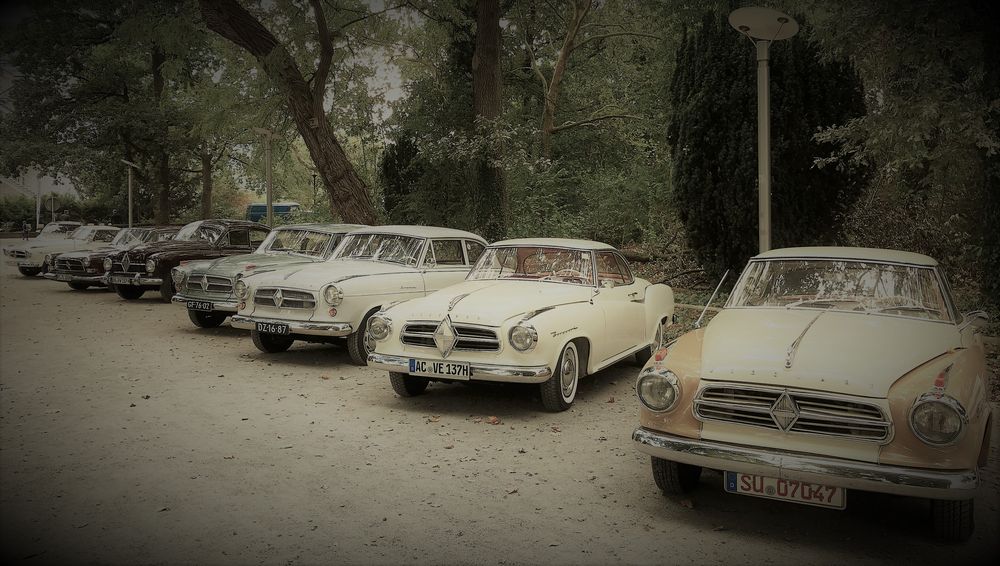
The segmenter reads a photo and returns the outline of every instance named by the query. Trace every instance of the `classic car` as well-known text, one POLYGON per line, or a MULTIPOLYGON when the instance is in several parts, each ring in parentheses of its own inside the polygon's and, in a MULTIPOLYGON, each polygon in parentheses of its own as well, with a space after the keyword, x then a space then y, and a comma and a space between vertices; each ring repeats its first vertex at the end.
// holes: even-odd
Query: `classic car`
POLYGON ((846 490, 872 491, 930 499, 932 528, 944 539, 965 540, 973 531, 973 493, 988 454, 990 422, 983 343, 977 328, 987 319, 983 312, 958 313, 945 276, 935 260, 915 253, 861 248, 818 247, 774 250, 751 258, 724 308, 708 323, 658 350, 640 373, 636 385, 640 405, 640 426, 632 433, 639 450, 650 455, 654 482, 664 493, 683 493, 696 488, 703 467, 721 471, 725 492, 839 509, 846 507, 846 490))
POLYGON ((348 224, 326 224, 314 223, 282 226, 274 229, 254 253, 186 263, 174 268, 171 273, 177 291, 172 300, 186 308, 190 319, 196 326, 206 328, 215 327, 223 323, 226 318, 237 311, 238 302, 233 289, 235 281, 253 272, 276 269, 290 265, 311 263, 325 260, 329 258, 347 233, 367 226, 348 224))
POLYGON ((73 221, 54 221, 44 225, 38 234, 34 239, 59 239, 68 237, 78 228, 83 225, 81 222, 73 221))
POLYGON ((318 342, 332 342, 344 339, 353 362, 364 366, 371 344, 365 339, 367 320, 388 303, 419 297, 462 281, 486 245, 485 240, 472 233, 453 229, 419 226, 379 226, 356 231, 349 234, 330 260, 245 277, 235 283, 236 293, 241 302, 230 324, 238 328, 250 329, 253 342, 262 352, 278 352, 287 350, 295 340, 318 342))
POLYGON ((384 308, 369 321, 369 334, 375 345, 368 365, 388 371, 392 389, 403 398, 423 393, 431 380, 449 382, 475 380, 540 384, 543 407, 553 412, 568 409, 575 399, 579 379, 635 354, 644 362, 674 314, 673 289, 635 277, 623 256, 610 245, 592 241, 548 238, 508 240, 492 244, 481 256, 466 281, 422 298, 384 308))
POLYGON ((67 283, 73 290, 84 290, 92 286, 105 287, 103 260, 110 254, 134 247, 143 243, 170 240, 180 227, 141 227, 125 228, 118 232, 108 246, 90 250, 80 250, 48 255, 45 262, 52 267, 43 275, 48 279, 67 283))
POLYGON ((111 254, 104 259, 105 280, 112 285, 120 297, 129 300, 137 300, 148 290, 159 290, 163 302, 170 302, 175 292, 170 270, 184 260, 210 259, 248 253, 259 247, 271 229, 259 223, 240 220, 211 219, 192 222, 182 227, 171 240, 147 243, 128 250, 111 254))
POLYGON ((50 264, 46 261, 49 255, 73 250, 94 249, 106 246, 113 240, 120 228, 112 226, 85 225, 77 228, 66 238, 51 237, 41 238, 35 238, 22 244, 8 247, 4 250, 8 257, 7 264, 17 266, 20 273, 27 277, 32 277, 48 270, 50 264))

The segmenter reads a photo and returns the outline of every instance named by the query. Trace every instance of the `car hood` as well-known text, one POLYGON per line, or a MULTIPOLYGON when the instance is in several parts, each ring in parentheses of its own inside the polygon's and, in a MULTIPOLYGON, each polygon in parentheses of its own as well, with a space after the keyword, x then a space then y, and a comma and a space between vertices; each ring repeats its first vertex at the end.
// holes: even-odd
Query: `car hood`
MULTIPOLYGON (((411 274, 416 272, 415 268, 389 263, 359 260, 330 260, 292 266, 272 272, 259 274, 253 278, 252 283, 256 286, 287 286, 306 289, 317 289, 331 282, 338 283, 369 276, 375 276, 404 273, 411 274)), ((350 287, 345 287, 344 294, 359 294, 352 293, 350 287)))
POLYGON ((812 309, 739 308, 722 310, 705 328, 702 352, 702 378, 711 380, 743 382, 821 390, 852 395, 885 398, 891 385, 902 376, 923 363, 961 345, 959 334, 953 324, 899 317, 812 309), (792 346, 801 337, 796 348, 792 346))
POLYGON ((213 249, 212 245, 204 241, 183 241, 167 240, 138 245, 128 250, 129 259, 134 263, 145 260, 148 256, 159 253, 184 251, 207 250, 213 249))
POLYGON ((29 251, 33 254, 44 254, 67 251, 84 250, 104 244, 101 242, 88 242, 80 240, 64 238, 49 239, 39 242, 32 242, 16 246, 11 246, 6 249, 15 250, 29 251))
POLYGON ((212 260, 203 260, 192 266, 192 271, 196 270, 200 272, 219 274, 230 276, 245 271, 249 265, 254 266, 254 271, 273 269, 296 264, 305 264, 314 263, 323 259, 311 258, 299 255, 280 253, 254 253, 223 257, 212 260))
POLYGON ((431 294, 426 297, 412 300, 399 306, 399 311, 389 313, 389 317, 398 317, 410 320, 441 320, 448 314, 455 321, 497 326, 512 318, 531 312, 571 303, 589 301, 593 293, 593 288, 552 282, 479 280, 462 282, 431 294))
POLYGON ((92 257, 98 257, 107 255, 119 251, 125 248, 121 248, 109 246, 104 246, 90 250, 78 249, 60 254, 60 257, 67 258, 80 258, 88 256, 92 257))

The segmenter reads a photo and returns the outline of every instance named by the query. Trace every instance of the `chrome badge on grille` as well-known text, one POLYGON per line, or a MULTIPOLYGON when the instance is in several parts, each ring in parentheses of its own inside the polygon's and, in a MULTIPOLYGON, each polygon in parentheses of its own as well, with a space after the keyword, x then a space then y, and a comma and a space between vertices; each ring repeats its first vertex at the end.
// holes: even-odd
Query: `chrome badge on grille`
POLYGON ((122 263, 124 271, 129 271, 131 263, 128 254, 124 254, 123 257, 122 263))
POLYGON ((790 430, 798 418, 800 413, 797 405, 785 391, 774 403, 769 410, 770 415, 779 429, 786 432, 790 430))
POLYGON ((207 276, 208 275, 202 274, 200 284, 202 291, 207 291, 209 286, 207 276))
POLYGON ((281 289, 276 289, 273 295, 273 299, 274 305, 278 308, 282 308, 284 298, 281 289))
POLYGON ((454 348, 457 342, 457 336, 449 315, 440 323, 434 332, 433 339, 436 346, 444 358, 448 357, 454 348))

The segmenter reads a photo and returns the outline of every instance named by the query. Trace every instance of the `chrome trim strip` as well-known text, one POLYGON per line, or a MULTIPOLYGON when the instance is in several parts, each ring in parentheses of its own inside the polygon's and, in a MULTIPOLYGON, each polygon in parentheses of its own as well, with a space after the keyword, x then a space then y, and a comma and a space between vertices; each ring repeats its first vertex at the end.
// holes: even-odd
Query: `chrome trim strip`
MULTIPOLYGON (((547 366, 514 366, 491 364, 485 364, 470 362, 471 380, 537 384, 547 381, 552 375, 552 369, 547 366)), ((409 357, 371 353, 368 357, 368 363, 369 367, 392 372, 409 373, 409 357)))
POLYGON ((276 324, 288 325, 290 334, 295 334, 339 337, 349 335, 354 331, 351 323, 294 321, 269 318, 237 315, 230 318, 231 326, 242 329, 253 330, 257 322, 262 322, 276 324))
POLYGON ((719 470, 740 472, 853 489, 935 499, 949 499, 954 500, 971 498, 979 482, 978 470, 935 470, 886 465, 763 448, 734 445, 720 442, 679 437, 639 427, 634 430, 632 437, 641 452, 667 460, 719 470))

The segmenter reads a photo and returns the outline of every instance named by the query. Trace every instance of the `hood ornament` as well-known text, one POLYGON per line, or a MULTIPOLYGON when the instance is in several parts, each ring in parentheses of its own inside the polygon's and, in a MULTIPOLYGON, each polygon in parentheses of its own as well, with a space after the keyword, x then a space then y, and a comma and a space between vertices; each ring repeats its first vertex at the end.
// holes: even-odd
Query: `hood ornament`
POLYGON ((436 346, 441 353, 443 358, 447 358, 453 350, 458 340, 457 335, 453 326, 449 314, 438 326, 434 332, 433 339, 436 346))
POLYGON ((455 306, 463 299, 469 295, 467 292, 466 294, 462 294, 455 297, 449 302, 448 308, 448 312, 452 311, 455 306))
POLYGON ((786 353, 785 366, 786 369, 790 369, 794 360, 795 355, 802 340, 811 327, 825 312, 821 312, 809 322, 797 338, 789 347, 786 353))

